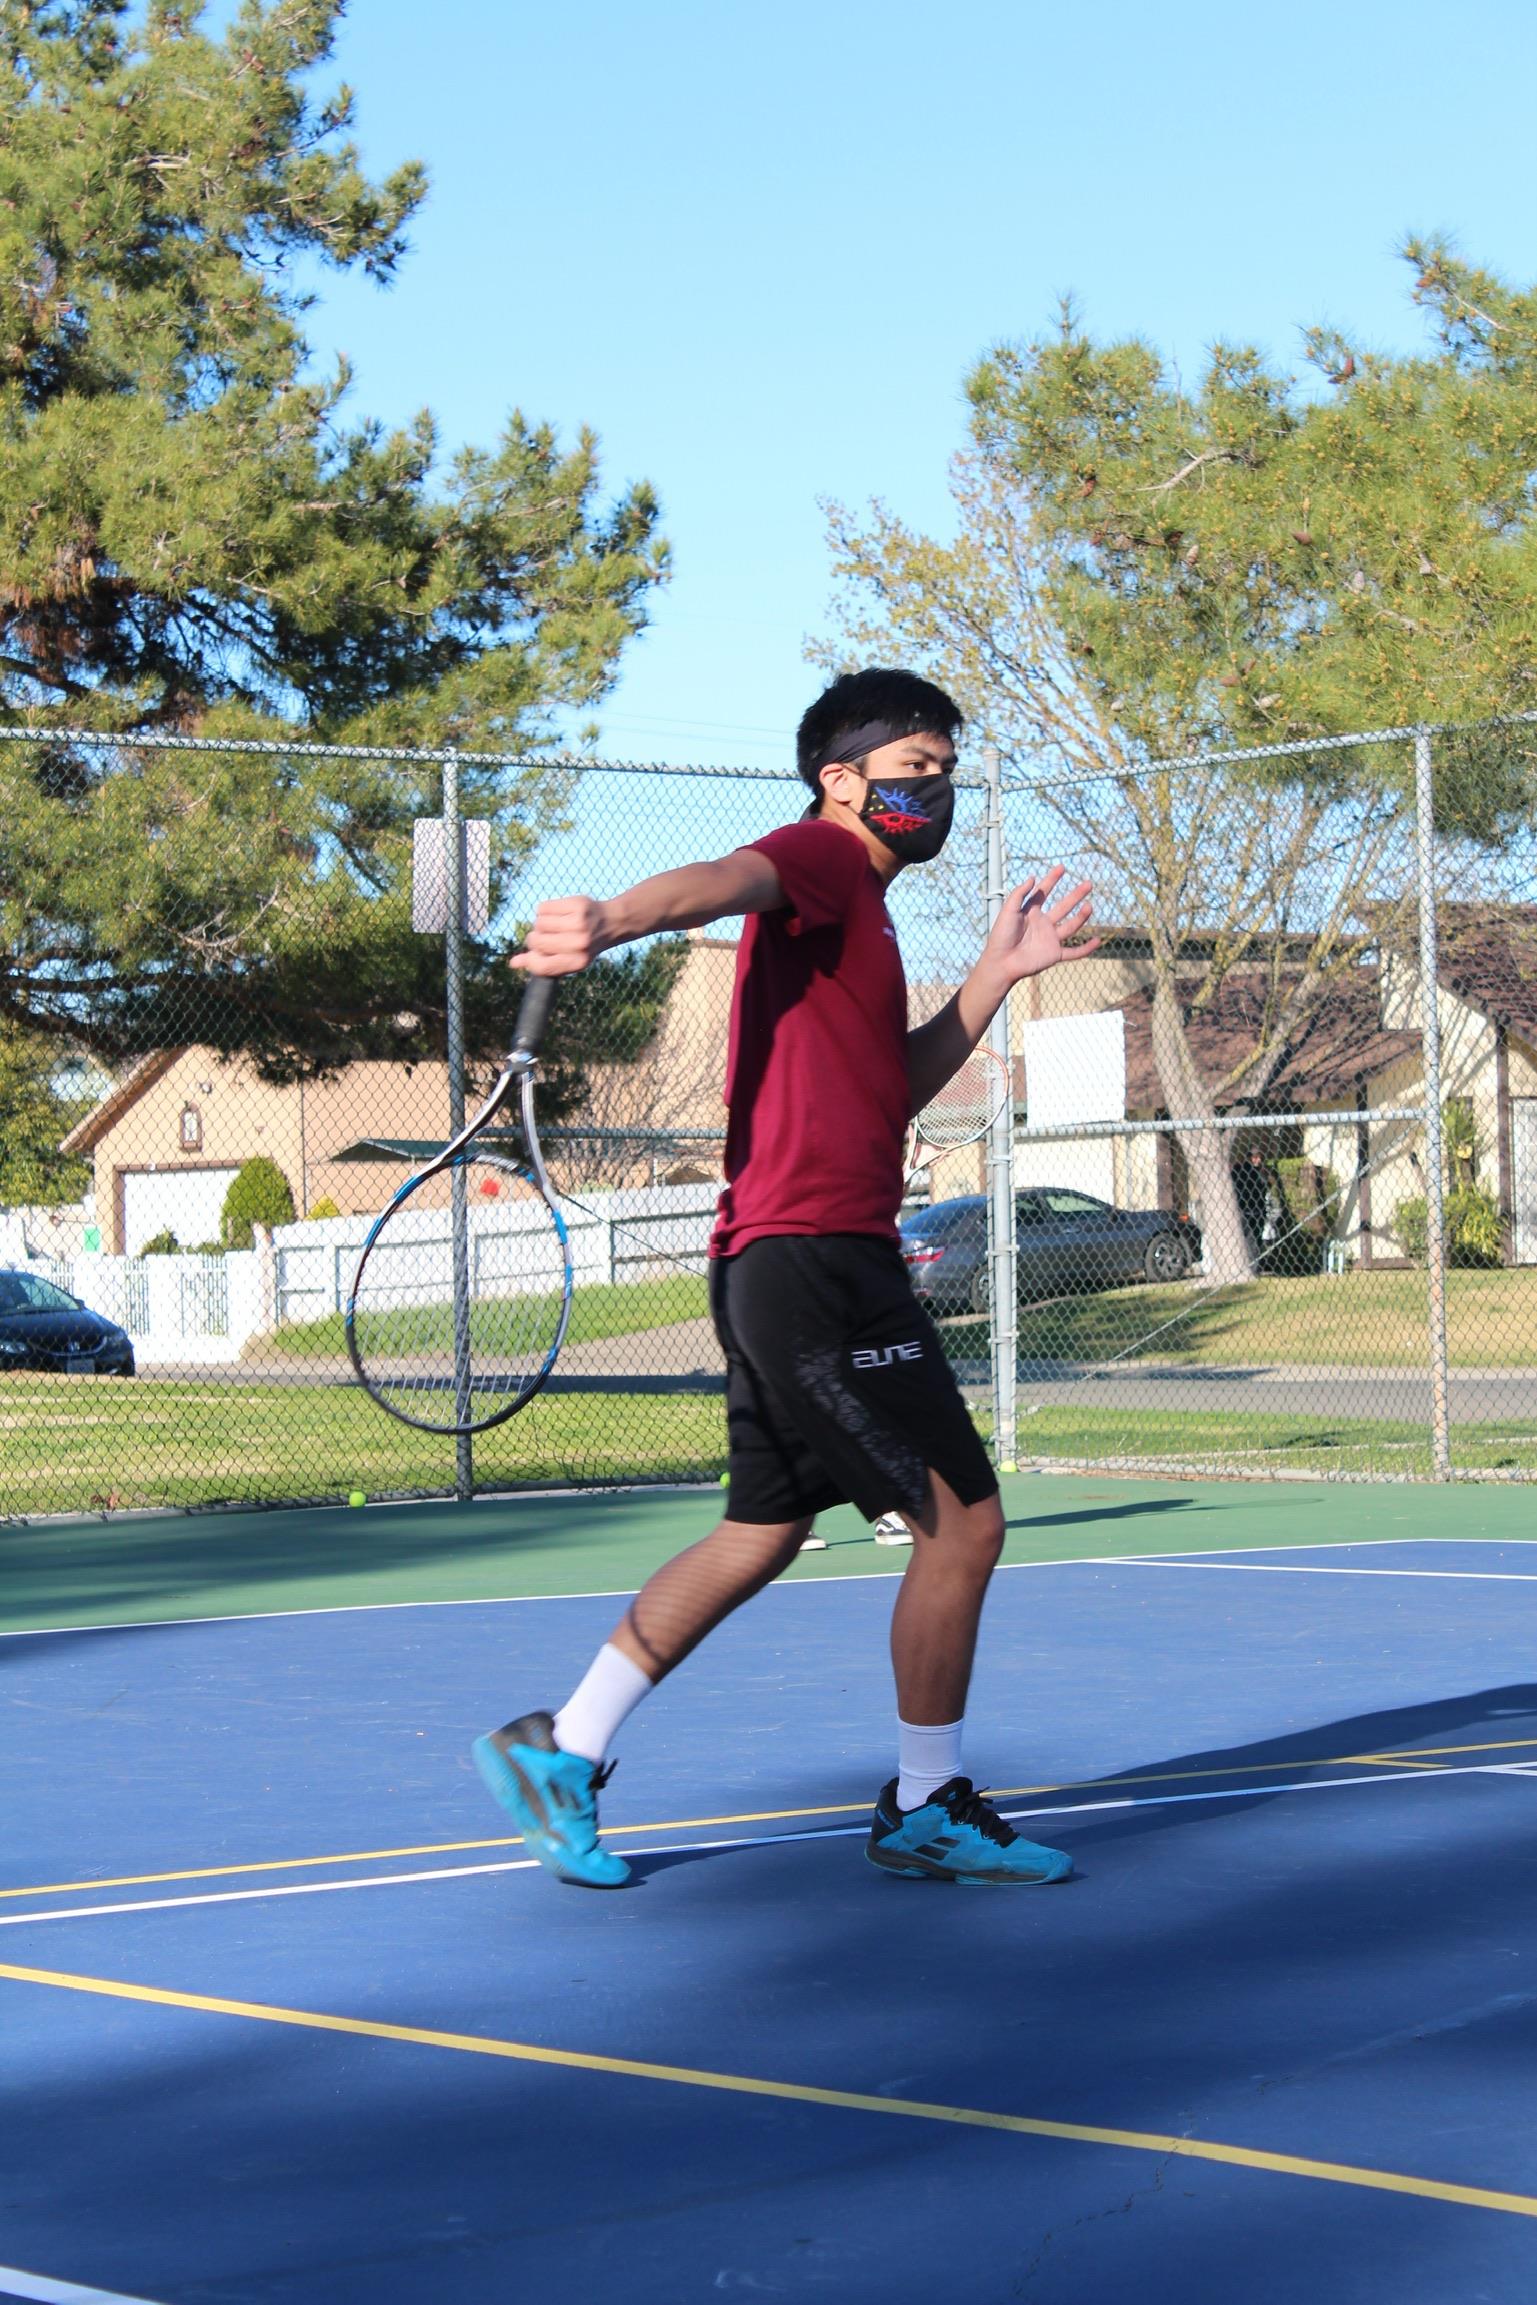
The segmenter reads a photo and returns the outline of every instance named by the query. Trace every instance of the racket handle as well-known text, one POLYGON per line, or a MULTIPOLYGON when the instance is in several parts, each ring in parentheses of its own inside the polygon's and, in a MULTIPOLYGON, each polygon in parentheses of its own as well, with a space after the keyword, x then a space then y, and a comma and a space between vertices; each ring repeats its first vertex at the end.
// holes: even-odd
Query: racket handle
POLYGON ((528 979, 521 1000, 515 1028, 512 1053, 516 1056, 530 1057, 537 1053, 545 1033, 553 1001, 557 980, 552 977, 533 976, 528 979))

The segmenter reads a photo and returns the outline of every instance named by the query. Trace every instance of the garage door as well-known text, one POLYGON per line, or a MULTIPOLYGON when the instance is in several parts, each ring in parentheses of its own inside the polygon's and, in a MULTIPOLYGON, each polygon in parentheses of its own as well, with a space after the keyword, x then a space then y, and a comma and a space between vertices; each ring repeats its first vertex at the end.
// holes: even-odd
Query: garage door
POLYGON ((173 1169, 124 1172, 122 1178, 124 1222, 124 1253, 135 1256, 148 1240, 169 1229, 182 1247, 193 1248, 218 1238, 223 1202, 238 1169, 234 1166, 223 1168, 173 1169))

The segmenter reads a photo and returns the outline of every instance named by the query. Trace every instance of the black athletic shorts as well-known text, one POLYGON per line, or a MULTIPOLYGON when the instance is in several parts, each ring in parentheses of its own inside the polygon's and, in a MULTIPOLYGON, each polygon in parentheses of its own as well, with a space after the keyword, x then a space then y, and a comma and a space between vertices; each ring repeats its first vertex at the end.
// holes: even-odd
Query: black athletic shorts
POLYGON ((932 1467, 967 1505, 993 1494, 997 1480, 929 1317, 918 1306, 896 1242, 860 1235, 766 1237, 710 1265, 711 1309, 727 1365, 730 1519, 756 1524, 791 1521, 849 1500, 871 1521, 890 1509, 921 1507, 932 1467))

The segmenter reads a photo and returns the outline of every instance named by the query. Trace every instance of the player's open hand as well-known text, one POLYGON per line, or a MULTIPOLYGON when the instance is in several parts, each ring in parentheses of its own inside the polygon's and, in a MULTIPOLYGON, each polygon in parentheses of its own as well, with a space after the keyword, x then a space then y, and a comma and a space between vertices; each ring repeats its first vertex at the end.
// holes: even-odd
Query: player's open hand
POLYGON ((541 902, 536 911, 525 949, 511 958, 509 966, 536 975, 553 977, 583 971, 615 940, 608 934, 607 907, 585 895, 541 902))
POLYGON ((1086 933, 1092 926, 1091 884, 1084 880, 1059 897, 1055 894, 1064 875, 1064 867, 1054 867, 1038 880, 1032 876, 1009 894, 988 939, 984 957, 1000 966, 1007 982, 1014 983, 1063 962, 1085 958, 1099 949, 1100 939, 1086 933))

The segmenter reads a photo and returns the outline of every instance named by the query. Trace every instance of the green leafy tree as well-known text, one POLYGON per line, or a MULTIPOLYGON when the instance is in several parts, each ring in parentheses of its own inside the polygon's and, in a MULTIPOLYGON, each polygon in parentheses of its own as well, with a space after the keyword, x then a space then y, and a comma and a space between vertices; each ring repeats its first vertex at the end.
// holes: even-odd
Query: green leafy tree
POLYGON ((254 1156, 243 1163, 229 1185, 221 1211, 220 1230, 223 1247, 233 1250, 250 1249, 253 1244, 253 1224, 260 1224, 269 1228, 294 1221, 295 1207, 291 1186, 279 1166, 267 1156, 254 1156))
MULTIPOLYGON (((498 440, 441 463, 431 414, 395 431, 349 413, 349 371, 314 372, 299 277, 319 263, 390 282, 426 184, 414 162, 371 181, 348 137, 352 92, 315 97, 341 0, 244 0, 221 38, 206 32, 197 0, 6 0, 0 26, 0 712, 40 741, 0 745, 0 1013, 119 1054, 189 1038, 252 1050, 279 1072, 397 1051, 396 1015, 433 1019, 434 956, 407 919, 410 820, 440 807, 438 772, 303 754, 157 752, 133 740, 159 734, 547 754, 564 715, 602 697, 667 565, 653 492, 639 484, 606 501, 591 433, 569 444, 514 411, 498 440), (72 744, 65 729, 98 731, 106 746, 72 744)), ((559 771, 465 762, 465 808, 493 820, 498 893, 570 793, 559 771)))
POLYGON ((58 1144, 89 1108, 89 1101, 61 1097, 52 1080, 60 1056, 57 1045, 0 1019, 0 1206, 55 1206, 78 1200, 91 1180, 87 1163, 60 1157, 58 1144))
MULTIPOLYGON (((1102 919, 1130 919, 1151 945, 1153 1049, 1167 1111, 1188 1120, 1260 1098, 1304 1033, 1321 1034, 1334 987, 1372 943, 1404 934, 1411 875, 1402 800, 1409 748, 1350 748, 1172 772, 1149 765, 1199 748, 1312 742, 1374 725, 1489 716, 1537 706, 1537 545, 1529 515, 1537 446, 1537 296, 1507 288, 1435 245, 1410 243, 1415 296, 1431 320, 1431 346, 1413 358, 1373 354, 1321 329, 1306 339, 1313 378, 1301 383, 1248 348, 1217 344, 1192 389, 1144 342, 1095 343, 1068 306, 1053 334, 996 349, 970 375, 971 445, 955 464, 956 537, 944 544, 912 532, 879 505, 860 518, 830 507, 844 648, 900 647, 952 686, 1071 852, 1093 860, 1102 919), (1192 1039, 1239 971, 1252 994, 1249 1036, 1216 1078, 1196 1059, 1192 1039)), ((1437 815, 1447 829, 1487 848, 1530 806, 1532 745, 1524 733, 1502 730, 1446 748, 1437 815)), ((1249 1258, 1218 1132, 1195 1130, 1186 1139, 1215 1275, 1239 1278, 1249 1258)))

